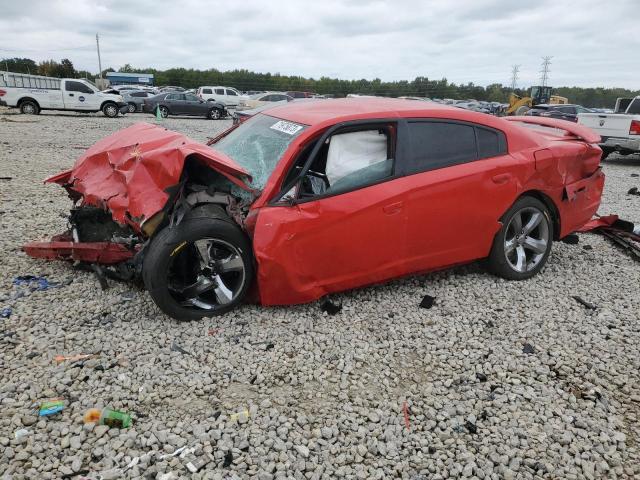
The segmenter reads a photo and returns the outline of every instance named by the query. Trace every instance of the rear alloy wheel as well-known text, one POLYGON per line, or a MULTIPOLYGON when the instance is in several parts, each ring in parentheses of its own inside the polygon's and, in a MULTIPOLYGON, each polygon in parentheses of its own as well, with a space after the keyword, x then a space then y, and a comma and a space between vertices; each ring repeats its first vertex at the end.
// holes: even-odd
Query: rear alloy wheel
POLYGON ((35 102, 30 100, 25 100, 27 101, 23 101, 20 105, 20 112, 23 114, 27 114, 34 115, 39 114, 40 110, 38 106, 35 102))
POLYGON ((102 110, 104 115, 110 118, 113 118, 117 116, 119 111, 117 105, 113 103, 109 103, 105 104, 102 110))
POLYGON ((169 111, 167 107, 165 106, 160 106, 156 108, 159 110, 159 111, 162 118, 167 118, 169 115, 169 111))
POLYGON ((135 103, 129 103, 128 106, 128 112, 131 113, 135 113, 137 109, 137 107, 135 103))
POLYGON ((222 115, 221 111, 217 108, 213 108, 209 110, 208 114, 208 118, 212 120, 217 120, 221 118, 223 116, 222 115))
POLYGON ((546 262, 551 250, 553 235, 553 226, 548 209, 543 203, 532 197, 521 197, 502 218, 502 226, 495 238, 488 261, 489 269, 499 276, 512 280, 523 280, 531 277, 540 271, 546 262))
POLYGON ((230 220, 200 217, 185 220, 175 227, 163 229, 153 240, 144 259, 143 270, 144 283, 151 296, 160 309, 168 315, 179 320, 190 320, 222 314, 232 309, 242 301, 253 279, 253 264, 249 240, 238 226, 230 220))

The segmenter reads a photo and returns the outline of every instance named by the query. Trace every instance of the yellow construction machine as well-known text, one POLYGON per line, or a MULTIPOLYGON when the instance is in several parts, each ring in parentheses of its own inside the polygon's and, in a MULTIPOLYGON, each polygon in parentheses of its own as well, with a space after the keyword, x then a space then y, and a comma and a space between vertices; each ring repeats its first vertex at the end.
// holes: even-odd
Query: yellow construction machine
POLYGON ((568 98, 555 95, 551 95, 552 87, 546 86, 533 86, 531 89, 530 96, 526 96, 522 97, 514 93, 511 93, 509 99, 509 106, 506 112, 507 115, 523 115, 529 110, 535 106, 541 104, 568 104, 568 98))

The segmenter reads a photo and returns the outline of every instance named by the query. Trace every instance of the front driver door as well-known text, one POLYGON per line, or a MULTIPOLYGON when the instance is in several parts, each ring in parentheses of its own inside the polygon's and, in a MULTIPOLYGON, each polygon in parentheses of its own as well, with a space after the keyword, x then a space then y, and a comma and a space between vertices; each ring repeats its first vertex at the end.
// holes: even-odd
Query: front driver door
MULTIPOLYGON (((405 194, 401 179, 396 176, 394 159, 395 129, 390 124, 386 134, 388 141, 388 156, 386 144, 384 153, 363 143, 355 144, 355 150, 362 147, 360 158, 367 165, 359 164, 348 173, 331 167, 331 137, 326 141, 321 140, 317 159, 311 158, 305 167, 296 162, 295 168, 309 168, 309 175, 302 175, 293 205, 282 202, 269 205, 259 210, 254 235, 254 250, 258 264, 258 280, 261 302, 268 305, 308 302, 329 293, 384 281, 406 273, 404 264, 406 216, 403 202, 405 194)), ((346 156, 338 154, 336 158, 344 165, 346 156)), ((353 148, 351 154, 358 154, 353 148)))

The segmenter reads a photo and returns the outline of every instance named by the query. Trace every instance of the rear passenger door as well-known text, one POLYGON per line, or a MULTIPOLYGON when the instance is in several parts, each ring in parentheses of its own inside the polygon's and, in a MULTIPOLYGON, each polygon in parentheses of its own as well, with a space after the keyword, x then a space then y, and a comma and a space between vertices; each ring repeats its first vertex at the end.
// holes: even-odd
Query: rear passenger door
POLYGON ((172 114, 186 114, 187 110, 185 98, 185 94, 173 93, 174 94, 169 94, 166 98, 167 103, 169 104, 169 108, 172 114))
POLYGON ((398 143, 404 144, 403 166, 406 184, 405 202, 408 220, 407 231, 407 261, 409 269, 415 272, 428 270, 488 256, 495 233, 500 227, 498 220, 514 201, 517 193, 517 182, 512 167, 519 162, 507 153, 506 136, 502 132, 474 124, 447 120, 409 120, 398 143))

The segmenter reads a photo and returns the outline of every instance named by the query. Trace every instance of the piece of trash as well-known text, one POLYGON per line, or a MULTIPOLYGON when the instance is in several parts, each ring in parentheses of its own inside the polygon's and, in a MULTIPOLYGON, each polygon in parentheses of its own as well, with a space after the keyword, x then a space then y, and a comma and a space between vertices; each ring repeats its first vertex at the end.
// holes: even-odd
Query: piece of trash
POLYGON ((583 299, 579 296, 576 295, 571 297, 586 308, 592 310, 596 310, 597 308, 595 305, 588 302, 583 299))
POLYGON ((325 299, 322 303, 320 307, 321 311, 325 312, 329 315, 333 316, 340 312, 342 308, 342 305, 333 303, 330 299, 325 299))
POLYGON ((13 177, 7 176, 2 176, 1 178, 0 176, 0 180, 9 181, 13 179, 13 177))
POLYGON ((125 302, 132 301, 136 296, 136 292, 131 291, 127 291, 127 292, 122 293, 120 297, 123 302, 125 302))
POLYGON ((228 450, 225 455, 223 464, 223 468, 227 468, 232 465, 233 459, 233 455, 231 451, 232 450, 228 450))
POLYGON ((111 428, 115 428, 122 429, 130 427, 132 419, 130 415, 124 412, 107 408, 101 409, 92 408, 87 411, 83 417, 84 423, 92 423, 109 426, 111 428))
POLYGON ((576 233, 571 233, 563 238, 561 241, 566 244, 573 245, 575 245, 579 243, 579 237, 576 233))
POLYGON ((243 415, 249 418, 249 411, 246 409, 241 411, 230 415, 230 420, 233 421, 237 421, 239 420, 241 415, 243 415))
POLYGON ((65 408, 64 399, 53 399, 40 403, 38 415, 41 416, 50 416, 60 412, 65 408))
POLYGON ((627 194, 636 195, 640 196, 640 189, 639 191, 638 187, 632 187, 627 193, 627 194))
POLYGON ((476 378, 481 382, 486 382, 487 380, 487 375, 483 373, 479 372, 476 373, 476 378))
POLYGON ((529 343, 525 343, 523 346, 523 353, 528 354, 534 354, 536 351, 534 347, 530 344, 529 343))
POLYGON ((61 286, 56 282, 49 282, 45 277, 41 276, 27 275, 15 277, 12 283, 15 286, 27 286, 32 291, 44 291, 50 288, 53 288, 61 286))
POLYGON ((640 174, 634 173, 633 173, 629 176, 634 177, 640 177, 640 174))
POLYGON ((432 455, 436 453, 437 449, 435 447, 431 446, 429 446, 428 449, 429 454, 431 454, 432 455))
POLYGON ((406 430, 410 430, 410 424, 409 417, 408 406, 407 401, 404 401, 403 404, 403 412, 405 427, 408 429, 406 430))
POLYGON ((196 473, 203 467, 209 463, 215 458, 210 454, 206 454, 199 457, 195 457, 194 455, 191 455, 186 458, 187 463, 185 465, 188 470, 192 473, 196 473))
POLYGON ((435 303, 435 297, 429 295, 425 295, 419 305, 421 307, 419 308, 430 309, 435 303))
POLYGON ((10 317, 12 313, 12 309, 9 307, 4 307, 0 312, 0 318, 10 318, 10 317))
POLYGON ((14 438, 19 441, 23 438, 31 434, 32 432, 29 430, 24 428, 22 429, 16 430, 14 433, 14 438))
POLYGON ((97 355, 91 354, 78 354, 74 355, 56 355, 53 360, 57 363, 61 363, 65 361, 75 362, 77 361, 86 360, 94 357, 97 355))
POLYGON ((476 434, 477 432, 477 426, 471 422, 470 421, 466 421, 464 427, 472 434, 476 434))
POLYGON ((184 446, 177 449, 173 452, 169 454, 165 454, 160 456, 160 460, 163 460, 167 458, 171 458, 179 455, 187 449, 187 446, 184 446))
POLYGON ((178 352, 184 354, 191 355, 191 353, 187 351, 177 344, 175 340, 174 340, 170 348, 171 351, 178 352))

